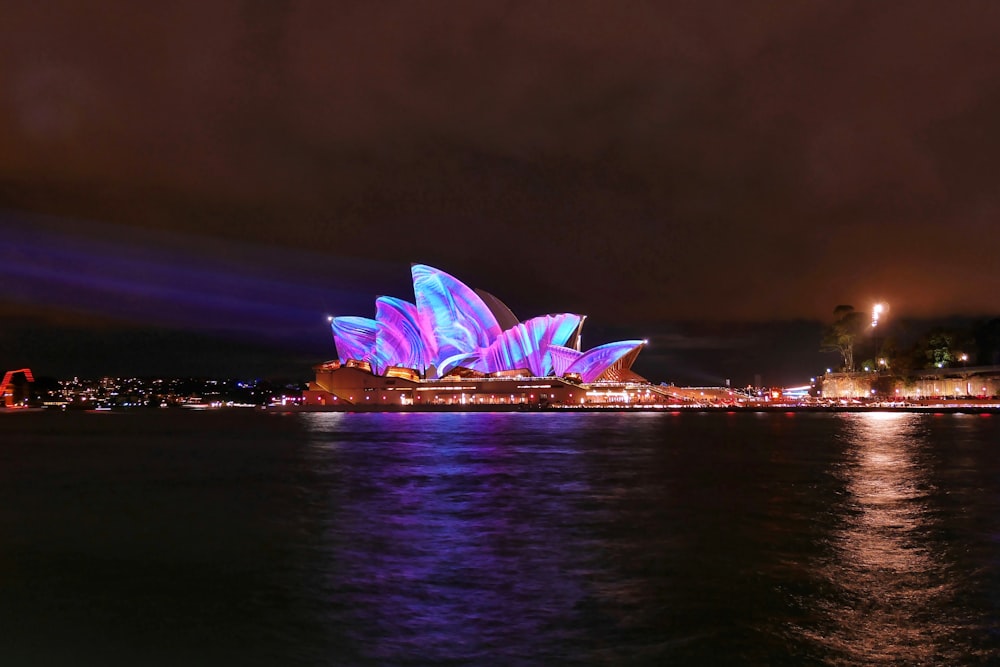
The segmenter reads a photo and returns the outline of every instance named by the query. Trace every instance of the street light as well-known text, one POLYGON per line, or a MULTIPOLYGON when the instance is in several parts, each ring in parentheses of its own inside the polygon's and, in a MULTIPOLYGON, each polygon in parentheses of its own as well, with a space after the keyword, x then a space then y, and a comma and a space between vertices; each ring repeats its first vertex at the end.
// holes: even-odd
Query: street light
POLYGON ((880 303, 876 303, 873 307, 872 314, 872 326, 873 328, 877 327, 880 315, 884 312, 885 308, 884 304, 880 303))
POLYGON ((887 310, 887 306, 882 303, 877 303, 873 305, 872 314, 872 319, 871 324, 873 331, 874 357, 875 358, 876 372, 879 372, 878 356, 877 328, 881 314, 887 310))

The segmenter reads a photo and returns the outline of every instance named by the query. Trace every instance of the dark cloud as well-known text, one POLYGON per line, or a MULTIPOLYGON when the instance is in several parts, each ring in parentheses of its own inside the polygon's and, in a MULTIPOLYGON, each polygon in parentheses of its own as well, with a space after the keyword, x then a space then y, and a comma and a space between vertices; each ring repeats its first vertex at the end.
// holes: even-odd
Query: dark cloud
POLYGON ((503 296, 525 314, 570 309, 637 325, 689 320, 744 321, 827 317, 835 304, 889 300, 897 312, 915 316, 996 313, 1000 275, 991 270, 1000 140, 1000 6, 990 2, 806 3, 659 2, 619 7, 597 2, 411 3, 247 2, 101 3, 99 7, 67 0, 8 7, 0 28, 0 207, 175 232, 191 239, 237 240, 324 255, 396 262, 404 277, 408 261, 430 262, 503 296))

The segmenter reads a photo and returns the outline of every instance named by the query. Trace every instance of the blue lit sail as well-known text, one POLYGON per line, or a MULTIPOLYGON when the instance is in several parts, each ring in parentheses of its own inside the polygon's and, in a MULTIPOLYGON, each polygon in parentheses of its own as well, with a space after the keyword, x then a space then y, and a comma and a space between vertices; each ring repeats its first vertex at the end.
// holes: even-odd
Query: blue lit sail
POLYGON ((381 376, 389 366, 408 368, 423 373, 433 360, 427 356, 433 353, 433 348, 421 329, 417 308, 415 304, 393 297, 379 297, 376 301, 376 339, 372 372, 381 376))
POLYGON ((501 330, 492 312, 474 291, 447 273, 425 265, 416 264, 411 267, 417 309, 423 331, 430 332, 436 346, 435 360, 439 361, 457 354, 468 353, 489 345, 500 335, 501 330))
POLYGON ((350 360, 368 362, 374 375, 383 375, 392 367, 411 369, 426 377, 442 376, 461 368, 486 375, 511 371, 524 371, 538 377, 578 374, 583 381, 592 382, 606 375, 628 370, 643 341, 624 341, 600 346, 584 353, 569 347, 578 345, 583 316, 570 313, 545 315, 517 323, 509 308, 489 293, 473 290, 452 276, 427 265, 416 264, 411 267, 416 304, 393 297, 379 297, 376 302, 376 318, 338 317, 331 320, 340 363, 350 360))
POLYGON ((335 343, 341 363, 345 363, 351 359, 359 361, 370 361, 375 348, 377 325, 376 321, 368 318, 352 316, 342 316, 331 319, 331 326, 334 336, 335 343))
POLYGON ((545 376, 552 375, 554 371, 551 357, 549 350, 552 345, 564 345, 575 331, 580 321, 580 315, 566 314, 541 316, 516 325, 501 334, 494 343, 480 353, 479 362, 469 368, 486 373, 494 373, 507 370, 527 369, 535 376, 545 376))
POLYGON ((593 348, 580 356, 566 370, 566 374, 575 373, 580 375, 582 381, 588 383, 595 382, 615 364, 632 353, 637 353, 645 343, 641 340, 630 340, 610 343, 593 348))

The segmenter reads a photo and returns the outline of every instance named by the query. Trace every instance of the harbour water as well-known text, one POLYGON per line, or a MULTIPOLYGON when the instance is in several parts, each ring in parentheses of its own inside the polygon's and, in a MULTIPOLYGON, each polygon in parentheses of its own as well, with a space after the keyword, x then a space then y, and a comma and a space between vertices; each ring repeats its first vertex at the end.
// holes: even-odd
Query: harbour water
POLYGON ((564 665, 749 665, 994 664, 1000 661, 1000 416, 881 413, 433 413, 364 414, 149 411, 145 412, 0 414, 0 664, 7 665, 564 665))

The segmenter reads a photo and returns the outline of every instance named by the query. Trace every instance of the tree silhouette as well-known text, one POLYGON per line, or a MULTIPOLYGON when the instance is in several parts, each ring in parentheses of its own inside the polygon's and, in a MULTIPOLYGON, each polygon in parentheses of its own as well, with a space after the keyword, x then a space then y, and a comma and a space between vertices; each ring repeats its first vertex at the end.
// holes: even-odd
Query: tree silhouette
POLYGON ((834 321, 824 329, 820 352, 836 352, 841 355, 843 363, 842 369, 849 372, 854 371, 854 342, 864 325, 864 317, 850 305, 838 305, 834 310, 834 321))

